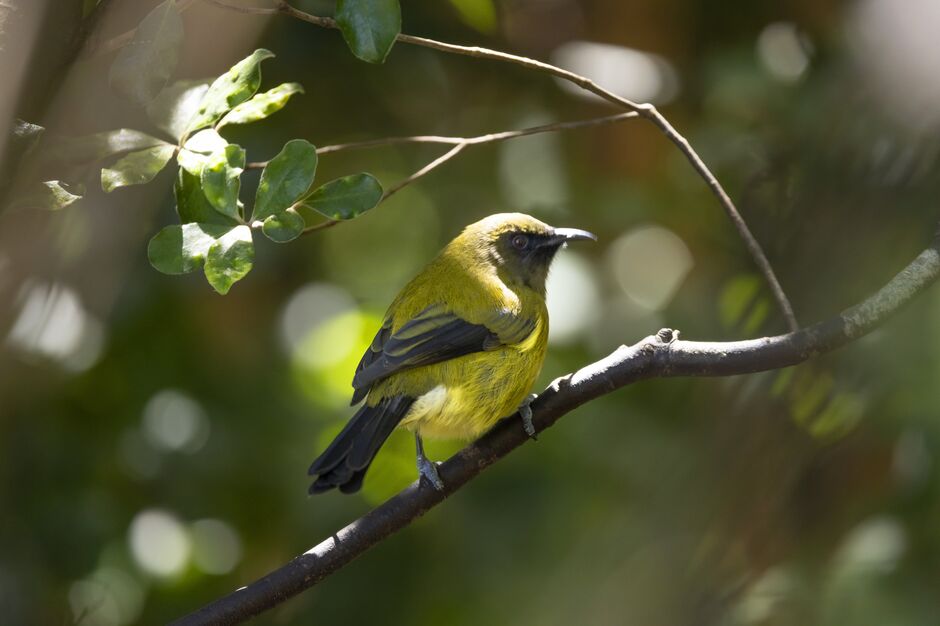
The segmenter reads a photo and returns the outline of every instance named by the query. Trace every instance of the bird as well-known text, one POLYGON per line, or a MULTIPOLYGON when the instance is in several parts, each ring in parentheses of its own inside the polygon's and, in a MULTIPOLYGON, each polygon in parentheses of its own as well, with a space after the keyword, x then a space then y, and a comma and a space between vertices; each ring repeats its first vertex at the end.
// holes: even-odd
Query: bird
POLYGON ((527 434, 536 437, 529 404, 535 396, 528 394, 542 367, 548 343, 548 312, 546 306, 546 280, 555 254, 570 241, 598 239, 592 232, 573 228, 554 228, 524 213, 497 213, 469 225, 402 289, 387 310, 383 322, 357 366, 352 383, 352 406, 362 404, 335 438, 310 466, 308 474, 315 478, 308 492, 313 495, 336 489, 343 493, 357 493, 377 452, 396 428, 405 428, 415 435, 417 472, 437 490, 444 488, 435 464, 424 455, 423 438, 474 439, 488 430, 500 419, 520 411, 527 434))

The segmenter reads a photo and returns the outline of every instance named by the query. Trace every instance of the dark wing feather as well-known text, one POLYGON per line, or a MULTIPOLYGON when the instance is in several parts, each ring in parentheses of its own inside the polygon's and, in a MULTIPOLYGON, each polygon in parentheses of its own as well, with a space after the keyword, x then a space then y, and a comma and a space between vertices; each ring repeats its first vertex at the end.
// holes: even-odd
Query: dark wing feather
POLYGON ((353 493, 361 487, 366 471, 382 445, 410 408, 414 400, 406 396, 396 396, 382 399, 375 407, 363 405, 325 451, 313 463, 307 473, 317 477, 308 492, 315 494, 337 488, 344 493, 353 493))
POLYGON ((427 365, 521 341, 531 333, 535 325, 534 320, 524 318, 506 311, 495 313, 484 324, 473 324, 450 312, 442 305, 431 305, 392 334, 391 329, 391 319, 386 320, 360 362, 353 380, 354 394, 351 404, 356 404, 363 399, 373 384, 395 373, 417 367, 427 365))

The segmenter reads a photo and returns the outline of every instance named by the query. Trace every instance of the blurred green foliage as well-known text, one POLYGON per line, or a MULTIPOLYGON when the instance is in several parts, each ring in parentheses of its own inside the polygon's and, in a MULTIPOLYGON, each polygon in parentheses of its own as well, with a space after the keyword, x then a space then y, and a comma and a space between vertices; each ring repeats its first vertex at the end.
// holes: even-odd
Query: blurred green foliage
MULTIPOLYGON (((444 167, 357 219, 280 246, 259 240, 252 275, 222 299, 194 277, 169 277, 153 271, 144 252, 149 236, 175 218, 171 172, 158 173, 152 184, 105 193, 91 188, 82 203, 54 213, 10 209, 0 217, 0 610, 4 623, 164 623, 266 573, 324 538, 415 478, 411 440, 398 434, 383 448, 359 496, 306 498, 306 467, 347 419, 352 370, 398 288, 464 225, 498 210, 524 210, 557 225, 582 227, 603 235, 598 247, 562 253, 550 287, 555 333, 539 385, 668 325, 688 338, 721 340, 781 332, 784 326, 719 206, 679 153, 651 127, 638 122, 470 148, 444 167)), ((259 619, 257 623, 781 625, 812 624, 935 624, 940 573, 940 323, 940 295, 932 290, 885 327, 839 352, 781 372, 716 380, 656 380, 634 385, 583 407, 479 477, 440 507, 305 594, 259 619)), ((935 230, 939 145, 934 127, 887 97, 861 33, 875 0, 849 5, 839 2, 728 3, 718 12, 690 0, 494 2, 492 30, 486 1, 405 5, 403 31, 458 43, 479 44, 544 58, 570 40, 597 41, 654 52, 671 63, 681 82, 677 97, 661 108, 723 180, 770 257, 803 323, 829 316, 880 286, 926 245, 935 230)), ((227 141, 270 159, 294 136, 318 145, 408 134, 474 135, 528 125, 539 119, 577 119, 609 113, 605 105, 564 92, 552 80, 513 67, 396 45, 381 67, 356 61, 337 34, 282 17, 268 21, 196 3, 184 13, 185 36, 176 78, 197 82, 219 75, 258 47, 278 53, 265 67, 266 81, 303 83, 308 94, 263 124, 226 127, 227 141)), ((117 99, 108 88, 109 56, 84 58, 45 119, 31 119, 60 135, 81 136, 121 127, 160 132, 140 108, 117 99)), ((438 155, 439 147, 406 146, 324 155, 317 167, 321 181, 368 169, 381 181, 402 179, 438 155)), ((443 459, 460 443, 430 442, 429 455, 443 459)), ((325 15, 333 3, 308 0, 296 6, 325 15)), ((242 194, 256 192, 258 173, 245 171, 242 194)), ((139 6, 126 25, 138 24, 152 6, 139 6)), ((887 42, 903 47, 905 31, 892 30, 887 42)), ((905 99, 925 102, 911 81, 905 99)))

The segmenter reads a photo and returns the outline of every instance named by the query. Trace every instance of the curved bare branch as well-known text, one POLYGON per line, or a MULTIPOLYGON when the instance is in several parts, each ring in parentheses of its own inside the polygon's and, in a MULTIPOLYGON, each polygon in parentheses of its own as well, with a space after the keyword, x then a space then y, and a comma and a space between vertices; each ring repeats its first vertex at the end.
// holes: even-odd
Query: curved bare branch
MULTIPOLYGON (((535 428, 541 432, 578 406, 632 383, 651 378, 690 376, 725 376, 777 369, 794 365, 847 344, 879 326, 940 277, 940 237, 874 295, 834 317, 804 329, 783 335, 733 342, 701 342, 680 340, 676 331, 665 329, 630 346, 622 346, 605 358, 554 381, 531 405, 535 428)), ((437 505, 485 469, 529 440, 517 415, 499 422, 491 431, 450 458, 438 468, 446 489, 439 491, 418 481, 279 569, 175 622, 179 626, 239 623, 277 605, 326 578, 382 540, 406 526, 437 505)))

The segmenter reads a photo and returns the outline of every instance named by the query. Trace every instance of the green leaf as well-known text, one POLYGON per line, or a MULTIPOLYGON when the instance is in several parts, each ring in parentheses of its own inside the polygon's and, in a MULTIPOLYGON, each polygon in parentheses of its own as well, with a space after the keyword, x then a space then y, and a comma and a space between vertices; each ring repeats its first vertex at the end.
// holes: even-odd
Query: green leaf
POLYGON ((187 140, 177 158, 179 165, 195 176, 200 177, 210 154, 223 151, 229 144, 213 129, 205 129, 200 131, 187 140))
POLYGON ((224 225, 230 228, 238 224, 238 220, 223 214, 216 210, 204 193, 201 182, 201 174, 194 174, 180 167, 174 189, 176 201, 176 207, 182 223, 199 222, 197 223, 224 225))
POLYGON ((299 83, 284 83, 266 92, 256 95, 249 100, 237 106, 225 115, 217 124, 218 129, 230 124, 246 124, 258 121, 266 118, 280 110, 285 106, 292 95, 305 93, 302 87, 299 83))
POLYGON ((205 265, 205 275, 211 286, 221 295, 225 295, 234 283, 243 278, 252 268, 254 257, 254 249, 252 241, 251 229, 247 226, 241 225, 230 230, 210 246, 205 265))
POLYGON ((485 34, 491 34, 495 32, 497 21, 496 8, 493 0, 450 0, 451 5, 456 9, 459 14, 462 21, 469 26, 485 34))
POLYGON ((280 213, 270 216, 264 220, 262 227, 262 232, 270 239, 278 243, 286 243, 296 238, 302 234, 306 224, 304 218, 300 215, 292 207, 280 213))
POLYGON ((148 105, 166 86, 176 67, 178 60, 179 49, 183 39, 183 23, 175 0, 165 0, 151 11, 139 24, 131 41, 121 49, 110 69, 109 80, 112 87, 120 94, 141 105, 148 105))
POLYGON ((398 0, 337 0, 336 18, 343 36, 354 55, 363 60, 372 63, 383 63, 391 49, 401 28, 401 12, 398 0))
POLYGON ((304 199, 301 206, 308 207, 333 220, 345 220, 352 219, 373 208, 378 204, 384 193, 381 185, 375 177, 367 173, 359 173, 330 181, 319 187, 304 199))
POLYGON ((398 0, 337 0, 336 19, 344 38, 353 54, 362 60, 372 63, 382 63, 390 51, 400 31, 401 23, 401 12, 398 0))
POLYGON ((201 174, 201 180, 203 191, 210 204, 218 211, 230 217, 237 218, 239 214, 238 205, 238 198, 240 187, 240 176, 244 170, 246 159, 245 151, 239 145, 229 144, 219 151, 215 152, 207 158, 201 174))
POLYGON ((86 191, 82 185, 70 185, 60 180, 49 180, 27 186, 25 190, 21 193, 14 192, 14 196, 9 203, 10 207, 52 210, 58 210, 66 207, 81 199, 86 191))
POLYGON ((278 214, 290 207, 308 191, 314 180, 317 164, 316 148, 306 140, 291 140, 283 147, 282 151, 269 162, 262 173, 255 201, 253 219, 263 221, 269 216, 278 214))
POLYGON ((205 129, 196 133, 185 142, 184 147, 188 150, 200 153, 207 155, 218 151, 224 148, 228 143, 225 139, 220 136, 216 130, 212 129, 205 129))
POLYGON ((175 275, 188 273, 202 266, 210 248, 218 238, 228 232, 229 227, 214 224, 186 223, 187 224, 167 226, 151 239, 148 245, 148 258, 152 266, 162 273, 175 275))
POLYGON ((112 167, 101 170, 101 181, 102 189, 106 192, 110 192, 119 187, 148 183, 163 169, 176 152, 176 147, 170 144, 163 144, 128 154, 115 163, 112 167))
POLYGON ((147 107, 147 114, 152 123, 178 141, 185 133, 197 111, 201 101, 209 86, 207 81, 179 81, 163 90, 147 107))
POLYGON ((49 146, 47 157, 50 161, 74 164, 89 163, 128 152, 135 151, 167 143, 162 140, 142 132, 131 129, 118 129, 89 135, 62 139, 49 146))
POLYGON ((264 60, 276 56, 271 52, 264 49, 258 49, 249 56, 238 63, 227 72, 214 81, 201 100, 194 118, 187 129, 191 132, 214 124, 226 113, 234 107, 251 98, 259 88, 261 80, 260 63, 264 60))

